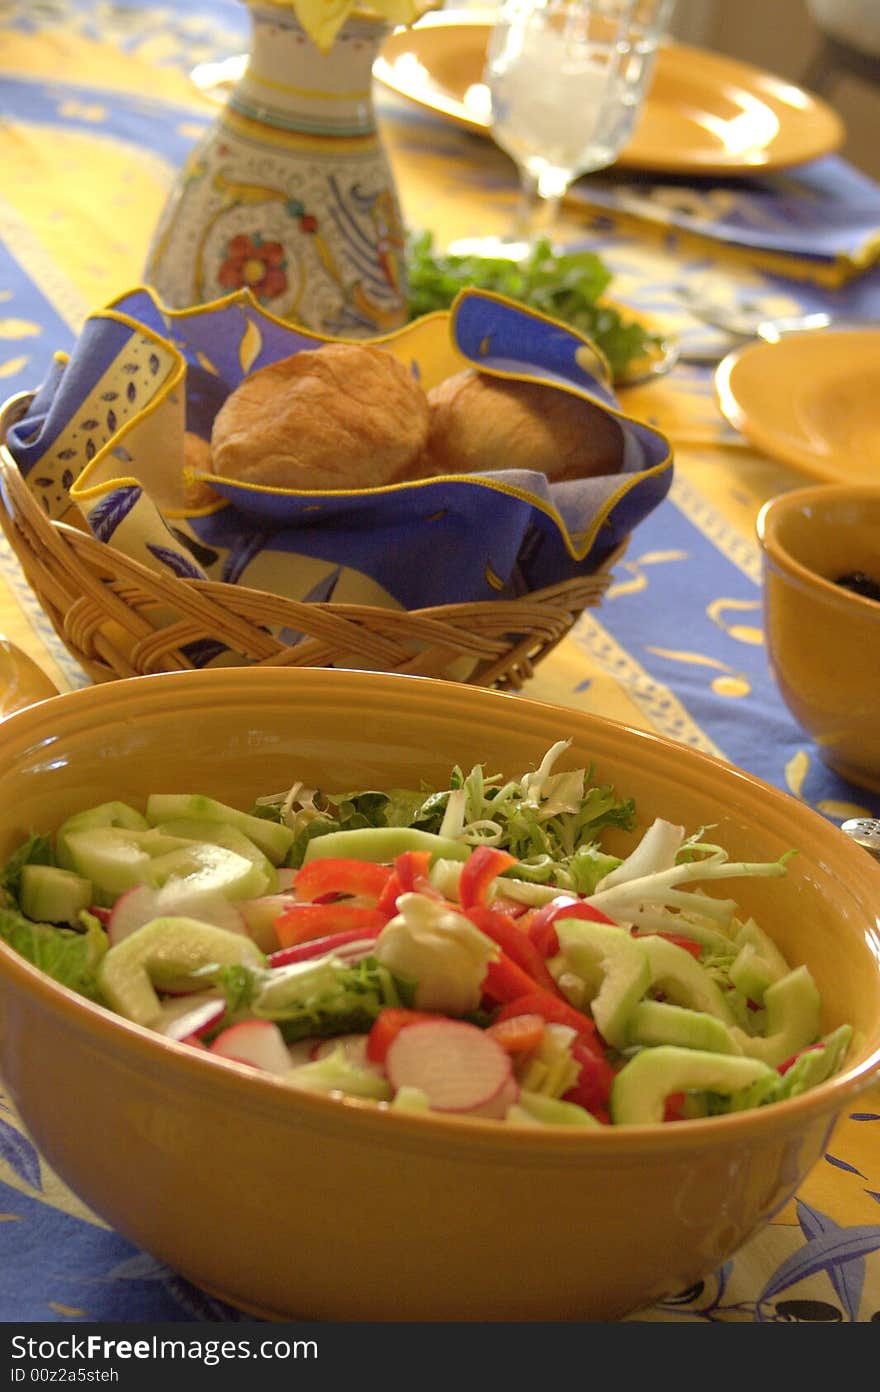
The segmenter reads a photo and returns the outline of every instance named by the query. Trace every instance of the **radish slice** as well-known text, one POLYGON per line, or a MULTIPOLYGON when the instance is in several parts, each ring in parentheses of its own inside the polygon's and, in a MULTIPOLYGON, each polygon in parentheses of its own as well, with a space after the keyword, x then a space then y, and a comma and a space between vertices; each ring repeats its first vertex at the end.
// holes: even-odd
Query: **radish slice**
POLYGON ((210 1045, 210 1051, 223 1057, 274 1073, 286 1073, 291 1067, 290 1056, 279 1027, 271 1021, 249 1020, 233 1025, 222 1031, 210 1045))
POLYGON ((289 948, 282 948, 270 954, 267 961, 271 969, 275 969, 287 966, 295 962, 313 960, 325 955, 332 955, 350 963, 357 962, 375 950, 375 938, 365 938, 358 936, 359 930, 352 930, 352 937, 345 933, 332 935, 317 939, 313 939, 289 948))
POLYGON ((427 1097, 431 1110, 484 1116, 503 1117, 509 1102, 505 1100, 513 1074, 510 1057, 498 1043, 484 1031, 466 1022, 444 1019, 414 1023, 401 1030, 388 1049, 385 1062, 386 1073, 395 1090, 405 1086, 419 1088, 427 1097))
POLYGON ((245 934, 245 922, 239 910, 219 893, 189 888, 181 881, 170 880, 159 890, 140 883, 125 892, 115 901, 106 926, 111 947, 155 918, 167 916, 187 916, 230 932, 245 934))
POLYGON ((196 890, 186 886, 182 881, 168 880, 156 893, 157 916, 186 916, 239 935, 244 935, 246 930, 244 919, 237 906, 230 902, 219 891, 196 890))
POLYGON ((125 891, 115 902, 112 908, 106 926, 111 947, 159 915, 155 910, 156 891, 146 884, 139 884, 125 891))
POLYGON ((342 1046, 347 1060, 351 1065, 384 1074, 384 1067, 369 1059, 366 1054, 367 1034, 347 1034, 319 1040, 312 1045, 310 1052, 311 1061, 331 1055, 337 1047, 342 1046))
POLYGON ((513 1073, 497 1095, 487 1103, 480 1107, 470 1109, 467 1114, 470 1117, 479 1116, 498 1120, 502 1120, 506 1117, 507 1109, 519 1101, 520 1087, 513 1073))
POLYGON ((183 996, 173 1001, 163 1002, 161 1020, 156 1026, 157 1030, 170 1038, 181 1041, 193 1036, 199 1038, 221 1019, 226 1008, 225 1000, 214 991, 204 991, 183 996))

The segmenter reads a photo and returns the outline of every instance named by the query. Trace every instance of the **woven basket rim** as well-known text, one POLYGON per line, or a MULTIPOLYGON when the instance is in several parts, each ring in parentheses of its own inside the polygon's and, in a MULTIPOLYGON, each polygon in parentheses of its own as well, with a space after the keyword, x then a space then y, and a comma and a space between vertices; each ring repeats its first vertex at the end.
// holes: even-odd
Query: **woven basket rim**
POLYGON ((353 665, 344 659, 347 651, 381 670, 448 676, 442 665, 472 665, 479 674, 453 678, 519 688, 538 662, 563 638, 584 608, 598 603, 629 540, 625 539, 590 572, 510 599, 466 601, 409 609, 357 603, 299 601, 245 585, 162 574, 72 524, 49 519, 33 497, 5 441, 7 424, 19 418, 34 395, 23 391, 0 407, 0 523, 27 579, 65 646, 97 680, 195 665, 185 648, 205 637, 244 654, 245 662, 302 665, 353 665), (267 635, 267 625, 306 636, 286 645, 267 635), (109 624, 127 635, 120 649, 104 631, 109 624), (150 616, 166 609, 174 612, 173 622, 156 625, 150 616), (419 651, 430 653, 426 670, 420 664, 419 651))

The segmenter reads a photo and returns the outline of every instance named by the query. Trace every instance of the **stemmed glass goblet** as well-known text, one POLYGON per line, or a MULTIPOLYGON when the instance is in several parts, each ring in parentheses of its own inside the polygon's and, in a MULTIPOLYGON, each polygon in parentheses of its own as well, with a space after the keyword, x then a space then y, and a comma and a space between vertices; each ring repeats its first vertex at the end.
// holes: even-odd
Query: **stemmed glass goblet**
POLYGON ((539 235, 552 235, 562 197, 575 177, 611 165, 630 140, 650 85, 657 50, 675 5, 675 0, 503 0, 489 40, 483 79, 492 99, 491 132, 496 142, 515 160, 520 177, 520 197, 511 240, 491 239, 493 251, 525 252, 539 235))

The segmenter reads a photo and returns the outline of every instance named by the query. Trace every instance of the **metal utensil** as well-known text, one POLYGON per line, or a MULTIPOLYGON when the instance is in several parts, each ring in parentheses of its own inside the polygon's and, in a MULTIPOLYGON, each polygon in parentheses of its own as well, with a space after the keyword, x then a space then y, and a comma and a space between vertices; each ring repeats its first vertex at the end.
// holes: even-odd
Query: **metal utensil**
POLYGON ((629 364, 615 382, 615 387, 623 389, 643 384, 670 372, 679 360, 680 352, 679 345, 672 339, 664 337, 658 343, 655 351, 629 364))
POLYGON ((733 348, 753 339, 761 339, 770 343, 777 343, 787 334, 808 331, 866 327, 865 321, 851 320, 822 311, 818 311, 797 315, 771 316, 764 311, 760 301, 748 301, 732 306, 705 298, 685 286, 678 291, 682 304, 693 318, 726 336, 723 343, 689 346, 685 338, 681 353, 681 361, 693 363, 717 363, 733 348))
POLYGON ((692 314, 710 327, 716 328, 732 337, 745 338, 759 337, 769 342, 776 342, 786 333, 823 329, 842 324, 842 320, 823 312, 817 312, 799 315, 769 317, 758 312, 696 302, 689 302, 688 307, 692 314))
POLYGON ((848 835, 876 859, 880 862, 880 818, 855 818, 842 823, 841 830, 848 835))

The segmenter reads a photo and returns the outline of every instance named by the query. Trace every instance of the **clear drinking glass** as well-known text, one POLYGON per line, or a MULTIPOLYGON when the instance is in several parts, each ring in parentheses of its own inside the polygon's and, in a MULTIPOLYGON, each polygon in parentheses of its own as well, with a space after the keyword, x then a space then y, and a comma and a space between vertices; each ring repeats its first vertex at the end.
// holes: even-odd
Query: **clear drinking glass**
POLYGON ((576 176, 611 165, 630 139, 649 87, 658 48, 677 0, 503 0, 490 38, 483 78, 492 98, 491 128, 494 139, 517 162, 522 193, 513 232, 513 242, 530 244, 538 235, 550 235, 563 194, 576 176))

